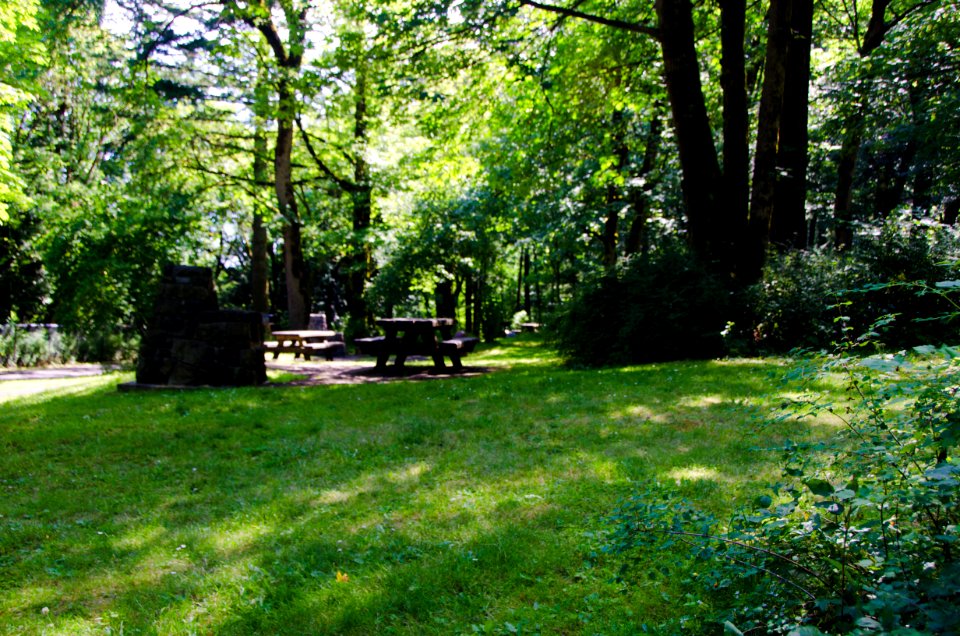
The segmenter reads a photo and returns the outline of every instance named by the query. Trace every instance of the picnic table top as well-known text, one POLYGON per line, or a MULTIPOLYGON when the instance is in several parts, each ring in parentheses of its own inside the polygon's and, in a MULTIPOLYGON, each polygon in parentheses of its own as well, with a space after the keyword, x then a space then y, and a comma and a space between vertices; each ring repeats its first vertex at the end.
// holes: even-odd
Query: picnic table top
POLYGON ((408 318, 383 318, 376 321, 378 325, 383 327, 387 326, 406 327, 414 326, 421 327, 431 327, 452 326, 455 320, 451 318, 408 318))
POLYGON ((279 338, 300 339, 317 338, 328 338, 336 336, 336 332, 328 330, 282 330, 278 331, 273 331, 272 336, 279 338))

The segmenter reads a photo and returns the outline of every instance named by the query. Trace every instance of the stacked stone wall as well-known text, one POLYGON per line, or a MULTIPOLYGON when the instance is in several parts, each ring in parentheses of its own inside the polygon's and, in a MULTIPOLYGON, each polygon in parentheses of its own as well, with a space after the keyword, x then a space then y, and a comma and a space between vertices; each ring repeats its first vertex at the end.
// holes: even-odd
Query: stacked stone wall
POLYGON ((205 268, 172 265, 165 267, 154 311, 141 345, 137 371, 137 383, 145 385, 210 386, 243 386, 266 382, 263 348, 264 333, 262 315, 256 312, 232 310, 219 310, 211 271, 205 268))

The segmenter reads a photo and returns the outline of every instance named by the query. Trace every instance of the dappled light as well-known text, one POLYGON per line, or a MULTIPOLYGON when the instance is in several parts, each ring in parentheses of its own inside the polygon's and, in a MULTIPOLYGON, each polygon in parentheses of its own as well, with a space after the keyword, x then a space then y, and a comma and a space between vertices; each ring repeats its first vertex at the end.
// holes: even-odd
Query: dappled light
MULTIPOLYGON (((8 625, 29 631, 50 624, 55 631, 99 629, 109 625, 179 634, 196 629, 228 633, 271 631, 296 622, 305 631, 370 633, 375 623, 413 634, 442 625, 460 631, 487 614, 508 622, 530 615, 566 631, 578 615, 532 607, 581 606, 585 596, 611 593, 609 573, 601 562, 585 570, 583 552, 600 548, 584 538, 603 529, 603 520, 638 479, 675 481, 689 496, 719 510, 734 504, 748 483, 775 477, 775 456, 751 449, 776 444, 783 427, 756 428, 751 411, 765 404, 761 391, 775 365, 757 361, 721 368, 708 362, 576 372, 547 364, 534 344, 517 342, 483 352, 485 362, 503 367, 491 375, 426 382, 394 381, 378 384, 120 394, 114 376, 82 394, 49 393, 10 402, 0 422, 4 447, 17 449, 0 460, 5 583, 0 589, 0 605, 8 625)), ((612 606, 599 614, 608 625, 629 619, 612 606)), ((791 427, 790 438, 809 436, 809 429, 791 427)))
POLYGON ((694 0, 363 0, 0 0, 0 634, 569 635, 960 632, 958 406, 960 255, 960 81, 960 5, 954 0, 790 0, 698 2, 694 0))

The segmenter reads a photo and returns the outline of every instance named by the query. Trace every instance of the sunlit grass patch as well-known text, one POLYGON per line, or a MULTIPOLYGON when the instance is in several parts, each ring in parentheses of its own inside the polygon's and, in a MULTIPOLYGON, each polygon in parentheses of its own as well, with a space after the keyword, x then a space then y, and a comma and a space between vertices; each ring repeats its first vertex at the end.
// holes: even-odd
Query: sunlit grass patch
POLYGON ((79 395, 100 389, 105 386, 113 386, 129 377, 129 374, 114 374, 104 375, 49 379, 33 379, 10 381, 0 381, 0 404, 13 400, 42 401, 58 396, 79 395))
POLYGON ((584 371, 565 369, 533 338, 523 337, 480 349, 469 361, 499 370, 479 377, 339 386, 207 389, 185 392, 118 393, 113 377, 81 394, 48 394, 10 402, 0 417, 0 633, 104 633, 211 633, 459 634, 481 629, 508 634, 507 624, 542 633, 634 633, 636 616, 668 615, 676 610, 660 589, 624 588, 614 582, 615 566, 599 556, 609 513, 642 480, 677 482, 686 496, 722 514, 750 495, 757 484, 776 477, 776 455, 757 449, 812 435, 810 426, 786 423, 757 427, 763 409, 773 405, 770 378, 779 365, 762 361, 685 363, 584 371))

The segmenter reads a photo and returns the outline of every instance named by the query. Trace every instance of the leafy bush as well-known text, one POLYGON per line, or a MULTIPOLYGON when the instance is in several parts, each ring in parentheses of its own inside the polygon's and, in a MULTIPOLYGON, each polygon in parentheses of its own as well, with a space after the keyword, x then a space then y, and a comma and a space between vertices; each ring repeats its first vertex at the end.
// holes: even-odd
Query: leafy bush
POLYGON ((769 352, 785 352, 795 348, 820 349, 840 340, 841 331, 836 319, 838 315, 837 306, 844 290, 852 289, 865 283, 872 278, 865 264, 853 256, 838 255, 825 251, 814 250, 803 252, 797 251, 782 255, 772 255, 769 260, 763 281, 751 291, 752 305, 756 315, 753 337, 762 350, 769 352))
POLYGON ((816 250, 771 256, 762 282, 752 290, 750 304, 754 312, 752 336, 762 351, 785 352, 795 348, 828 349, 841 340, 843 323, 856 330, 865 331, 877 316, 897 314, 902 318, 882 334, 881 343, 890 348, 902 348, 924 343, 949 343, 950 328, 937 321, 916 321, 918 317, 932 316, 949 310, 949 303, 939 294, 916 296, 914 289, 925 282, 948 279, 956 275, 960 250, 960 234, 955 228, 896 216, 861 236, 854 251, 842 255, 816 250))
POLYGON ((27 367, 55 363, 62 363, 68 361, 74 357, 74 345, 71 339, 63 337, 57 329, 27 329, 16 324, 12 319, 0 329, 0 366, 11 367, 27 367))
POLYGON ((730 309, 730 297, 724 286, 698 265, 689 254, 678 247, 660 251, 650 258, 632 261, 619 276, 606 275, 593 282, 581 285, 580 290, 555 320, 553 331, 558 349, 573 362, 587 365, 624 364, 666 360, 711 358, 723 354, 722 334, 730 309))
POLYGON ((76 359, 87 362, 130 362, 136 359, 140 342, 140 336, 128 329, 118 328, 113 330, 101 329, 89 331, 77 339, 74 346, 76 359))
MULTIPOLYGON (((725 526, 662 489, 641 493, 616 512, 609 551, 625 558, 624 577, 634 576, 632 566, 664 554, 681 554, 669 566, 701 602, 690 610, 696 619, 737 632, 812 633, 957 633, 960 619, 955 609, 960 599, 960 493, 960 461, 955 454, 960 437, 960 349, 928 346, 901 353, 861 357, 856 355, 890 319, 884 318, 867 334, 833 356, 814 359, 798 366, 790 378, 805 385, 804 398, 790 405, 777 419, 832 415, 842 428, 830 442, 813 445, 788 444, 783 450, 783 481, 757 498, 755 508, 739 513, 725 526), (844 379, 850 399, 843 403, 830 402, 816 391, 816 382, 826 377, 844 379), (697 569, 708 569, 706 575, 694 576, 697 569)), ((941 297, 959 285, 944 282, 937 291, 941 297)))

